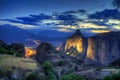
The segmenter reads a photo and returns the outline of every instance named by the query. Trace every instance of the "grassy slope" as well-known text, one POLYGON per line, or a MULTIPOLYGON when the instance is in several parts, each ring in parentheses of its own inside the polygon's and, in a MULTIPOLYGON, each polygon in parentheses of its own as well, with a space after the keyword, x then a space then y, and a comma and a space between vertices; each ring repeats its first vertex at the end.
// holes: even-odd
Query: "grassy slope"
POLYGON ((12 69, 13 65, 15 67, 22 68, 24 70, 35 70, 37 67, 36 62, 34 60, 30 59, 23 58, 19 57, 15 57, 10 55, 1 55, 0 53, 0 70, 8 70, 12 69))

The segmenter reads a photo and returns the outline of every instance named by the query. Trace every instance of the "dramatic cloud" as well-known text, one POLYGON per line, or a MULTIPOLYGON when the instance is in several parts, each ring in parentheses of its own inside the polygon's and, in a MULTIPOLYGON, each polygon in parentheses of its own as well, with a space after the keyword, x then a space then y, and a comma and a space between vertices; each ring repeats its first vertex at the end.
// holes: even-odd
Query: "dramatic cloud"
POLYGON ((106 33, 110 32, 110 30, 89 30, 93 33, 106 33))
POLYGON ((81 14, 82 15, 86 13, 87 11, 83 9, 79 9, 81 10, 75 10, 77 11, 73 10, 72 10, 64 12, 62 13, 64 14, 81 14))
POLYGON ((115 9, 105 9, 104 11, 98 12, 97 12, 93 14, 88 15, 88 18, 80 18, 81 15, 79 14, 85 14, 86 12, 85 10, 69 11, 68 11, 61 13, 54 13, 50 15, 43 14, 35 15, 31 15, 24 17, 18 17, 14 19, 5 19, 0 22, 1 26, 3 24, 8 24, 16 26, 23 29, 31 29, 48 30, 56 30, 62 32, 71 32, 75 30, 76 29, 81 29, 82 32, 87 33, 102 33, 111 31, 115 31, 120 30, 120 17, 119 13, 120 14, 119 10, 115 9))
POLYGON ((88 18, 93 19, 119 19, 120 21, 120 11, 117 9, 105 9, 104 11, 93 13, 95 14, 90 14, 88 17, 88 18))
POLYGON ((113 6, 117 8, 120 8, 120 0, 113 0, 113 6))
POLYGON ((15 19, 21 20, 23 24, 34 24, 35 26, 36 22, 38 22, 42 20, 49 19, 53 18, 51 16, 43 14, 38 14, 40 15, 31 15, 27 17, 18 17, 15 19))
POLYGON ((59 24, 63 22, 62 20, 57 20, 49 19, 47 20, 43 20, 42 19, 41 24, 49 24, 47 25, 55 24, 59 24))
POLYGON ((57 16, 56 14, 56 19, 59 20, 74 20, 78 19, 77 16, 69 14, 58 14, 57 16))
POLYGON ((37 25, 37 22, 41 22, 39 21, 47 19, 52 19, 52 16, 43 14, 38 14, 40 15, 30 15, 26 17, 18 17, 14 19, 5 19, 2 21, 7 21, 12 22, 25 24, 36 25, 37 25))
POLYGON ((120 25, 116 26, 112 27, 116 30, 120 30, 120 25))
POLYGON ((27 25, 40 26, 45 26, 43 27, 48 26, 53 26, 57 25, 55 26, 62 25, 75 25, 77 21, 78 22, 83 20, 81 18, 80 20, 80 15, 84 14, 87 12, 85 10, 81 9, 80 10, 72 11, 68 11, 60 13, 58 13, 56 12, 50 15, 43 14, 35 15, 31 15, 23 17, 17 17, 13 19, 5 19, 1 21, 5 21, 15 23, 27 25), (72 14, 73 13, 75 14, 72 14), (76 15, 77 14, 79 15, 76 15))
POLYGON ((1 21, 5 21, 17 23, 22 23, 22 21, 15 19, 1 19, 1 21))
POLYGON ((100 29, 108 28, 105 26, 100 26, 93 23, 83 22, 79 22, 78 24, 80 28, 92 28, 96 29, 97 28, 102 28, 100 29))
POLYGON ((113 19, 109 19, 106 23, 107 24, 113 24, 114 25, 119 24, 120 26, 120 20, 113 19))
POLYGON ((77 13, 77 11, 71 10, 69 11, 63 12, 63 14, 72 14, 77 13))
POLYGON ((82 15, 86 13, 87 11, 82 9, 77 11, 82 14, 82 15))
POLYGON ((78 17, 74 15, 70 14, 66 14, 56 13, 55 14, 49 15, 44 14, 36 15, 31 15, 24 17, 18 17, 14 19, 4 19, 3 21, 13 22, 16 23, 27 24, 34 25, 38 25, 42 23, 51 24, 51 23, 54 24, 65 24, 66 25, 71 24, 72 26, 73 22, 74 24, 77 19, 78 21, 78 17))
POLYGON ((7 24, 18 27, 24 29, 38 29, 40 27, 28 24, 17 23, 4 21, 0 21, 0 25, 4 25, 7 24))

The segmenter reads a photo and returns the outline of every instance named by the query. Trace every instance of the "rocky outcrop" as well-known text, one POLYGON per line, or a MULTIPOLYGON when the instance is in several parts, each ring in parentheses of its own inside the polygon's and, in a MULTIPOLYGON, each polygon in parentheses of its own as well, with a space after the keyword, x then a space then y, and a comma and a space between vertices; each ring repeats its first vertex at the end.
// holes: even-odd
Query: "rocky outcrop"
POLYGON ((52 58, 55 57, 50 55, 54 55, 56 51, 55 49, 51 44, 47 43, 41 43, 41 45, 37 47, 36 52, 37 53, 36 56, 36 60, 40 63, 42 64, 43 63, 50 60, 51 58, 52 56, 52 58))
POLYGON ((88 42, 87 55, 85 61, 86 64, 90 64, 103 65, 107 65, 111 63, 113 61, 119 58, 120 56, 120 44, 119 46, 120 42, 120 38, 118 34, 120 34, 120 32, 109 32, 111 33, 106 33, 97 35, 90 38, 88 38, 88 42))
POLYGON ((72 57, 67 55, 63 52, 60 52, 56 51, 56 50, 51 44, 47 43, 40 43, 42 44, 38 46, 36 50, 36 59, 38 63, 42 64, 47 61, 51 62, 54 66, 56 72, 56 76, 59 77, 60 77, 70 70, 74 70, 72 71, 77 70, 75 71, 81 70, 80 64, 80 62, 78 66, 77 64, 77 60, 73 59, 72 57))
POLYGON ((117 59, 110 64, 110 66, 120 66, 120 58, 117 59))
POLYGON ((83 60, 85 64, 98 65, 104 65, 104 66, 108 65, 112 62, 120 57, 120 36, 117 34, 120 34, 120 32, 114 32, 99 34, 92 37, 90 37, 87 39, 83 37, 79 30, 77 30, 75 34, 67 39, 65 47, 66 53, 69 54, 71 53, 77 55, 78 58, 79 56, 79 58, 83 60), (80 55, 78 56, 78 52, 80 55))
POLYGON ((68 38, 66 42, 65 49, 66 53, 71 55, 72 56, 76 57, 74 56, 79 57, 80 57, 81 60, 84 60, 86 54, 87 44, 87 39, 85 38, 84 37, 80 31, 81 30, 76 30, 75 34, 68 38), (76 55, 76 53, 77 53, 77 54, 76 55))

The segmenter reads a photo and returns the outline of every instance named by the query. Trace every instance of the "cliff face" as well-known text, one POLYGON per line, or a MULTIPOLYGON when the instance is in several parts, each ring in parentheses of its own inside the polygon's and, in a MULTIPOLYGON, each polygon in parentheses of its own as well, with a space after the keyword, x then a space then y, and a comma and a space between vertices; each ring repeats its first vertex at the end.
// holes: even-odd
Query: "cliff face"
POLYGON ((68 38, 66 42, 65 48, 65 52, 66 50, 67 54, 71 54, 70 55, 75 57, 78 56, 79 56, 81 60, 83 60, 86 54, 85 55, 86 51, 86 47, 87 49, 86 43, 87 45, 87 39, 83 37, 83 36, 80 32, 80 30, 76 30, 75 34, 68 38))
POLYGON ((80 35, 75 36, 77 35, 75 33, 72 37, 68 38, 66 43, 65 50, 67 50, 71 48, 69 47, 73 47, 80 53, 78 54, 82 54, 83 55, 79 55, 80 60, 82 57, 82 61, 83 59, 85 64, 100 65, 107 65, 109 64, 120 57, 120 36, 117 34, 120 34, 120 32, 111 32, 109 33, 105 33, 96 35, 87 39, 87 42, 86 40, 83 36, 79 34, 80 35))
POLYGON ((120 32, 109 32, 111 33, 100 34, 90 38, 88 38, 88 42, 87 55, 85 61, 86 64, 92 64, 103 65, 107 65, 111 63, 113 61, 120 57, 120 44, 119 46, 120 42, 120 38, 118 34, 120 34, 120 32))

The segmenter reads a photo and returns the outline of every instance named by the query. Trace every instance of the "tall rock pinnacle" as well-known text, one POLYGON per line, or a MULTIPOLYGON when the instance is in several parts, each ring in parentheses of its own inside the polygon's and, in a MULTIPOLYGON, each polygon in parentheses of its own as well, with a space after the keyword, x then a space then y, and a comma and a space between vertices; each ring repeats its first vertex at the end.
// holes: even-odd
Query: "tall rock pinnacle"
POLYGON ((101 65, 106 66, 110 64, 114 61, 120 58, 120 36, 117 34, 120 34, 120 32, 112 32, 99 34, 88 38, 87 39, 85 38, 84 37, 81 33, 80 30, 76 30, 75 34, 68 38, 65 45, 65 49, 66 53, 74 57, 79 57, 80 60, 84 61, 85 64, 96 65, 101 65))
POLYGON ((67 54, 71 54, 70 55, 75 57, 76 56, 80 55, 82 60, 85 55, 85 53, 86 49, 85 51, 86 47, 86 40, 83 36, 79 29, 77 29, 75 33, 73 34, 75 35, 73 35, 67 39, 65 46, 65 52, 66 50, 67 54), (78 54, 73 54, 77 52, 74 51, 77 51, 78 54))

